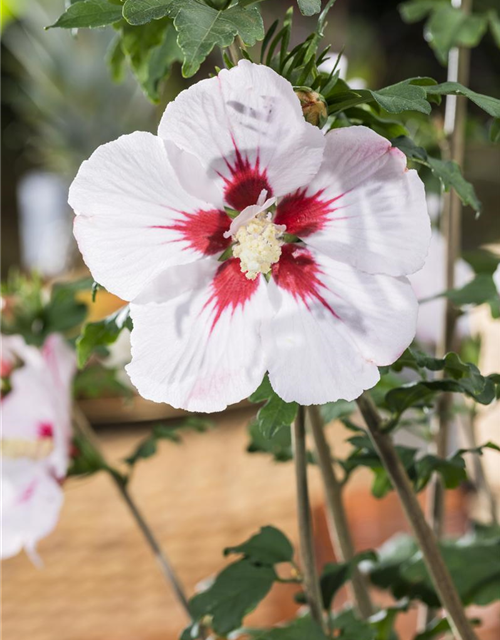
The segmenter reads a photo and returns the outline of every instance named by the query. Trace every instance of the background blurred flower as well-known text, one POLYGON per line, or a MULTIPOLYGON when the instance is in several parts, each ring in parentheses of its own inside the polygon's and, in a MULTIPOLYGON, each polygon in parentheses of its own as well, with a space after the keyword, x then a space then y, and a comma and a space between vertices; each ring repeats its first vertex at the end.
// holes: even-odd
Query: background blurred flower
MULTIPOLYGON (((419 271, 410 276, 410 280, 418 300, 425 300, 442 293, 446 289, 445 276, 445 242, 439 230, 433 230, 429 252, 424 267, 419 271)), ((436 345, 440 338, 440 332, 445 310, 445 298, 441 297, 419 304, 417 331, 416 336, 419 341, 430 346, 436 345)), ((474 276, 474 270, 461 258, 455 265, 455 287, 460 288, 472 280, 474 276)), ((469 333, 469 323, 467 315, 463 315, 458 319, 457 332, 462 338, 469 333)))
POLYGON ((52 531, 57 522, 63 498, 60 484, 66 474, 70 457, 71 435, 71 386, 76 367, 74 354, 61 336, 53 334, 47 339, 41 349, 27 345, 20 336, 2 336, 2 373, 8 378, 7 391, 1 402, 2 420, 2 473, 3 493, 2 516, 2 558, 9 557, 16 554, 24 548, 33 560, 37 562, 36 545, 38 541, 52 531))

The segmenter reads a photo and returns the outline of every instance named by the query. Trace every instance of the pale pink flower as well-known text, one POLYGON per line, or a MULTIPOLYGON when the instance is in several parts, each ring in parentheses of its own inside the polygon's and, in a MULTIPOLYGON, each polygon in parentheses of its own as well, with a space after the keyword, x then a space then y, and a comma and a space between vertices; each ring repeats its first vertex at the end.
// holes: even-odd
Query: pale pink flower
POLYGON ((167 106, 156 136, 138 131, 101 147, 82 166, 71 187, 69 201, 76 213, 75 233, 81 252, 96 281, 132 304, 132 361, 126 370, 143 397, 194 411, 217 411, 250 395, 260 383, 267 370, 275 391, 285 400, 309 404, 354 398, 379 380, 378 365, 391 364, 412 341, 418 306, 406 275, 422 268, 430 235, 423 185, 416 172, 407 170, 404 154, 365 126, 336 129, 326 134, 305 122, 292 85, 269 68, 245 61, 193 86, 167 106), (233 224, 226 207, 239 212, 244 225, 233 224), (233 242, 233 257, 218 261, 233 242))
POLYGON ((60 335, 51 335, 40 349, 27 345, 20 336, 2 336, 2 371, 8 375, 11 389, 1 401, 2 425, 2 558, 13 556, 24 548, 33 560, 37 561, 36 548, 37 542, 51 532, 57 523, 63 499, 63 494, 60 484, 66 475, 70 456, 71 434, 71 384, 75 369, 75 355, 60 335))

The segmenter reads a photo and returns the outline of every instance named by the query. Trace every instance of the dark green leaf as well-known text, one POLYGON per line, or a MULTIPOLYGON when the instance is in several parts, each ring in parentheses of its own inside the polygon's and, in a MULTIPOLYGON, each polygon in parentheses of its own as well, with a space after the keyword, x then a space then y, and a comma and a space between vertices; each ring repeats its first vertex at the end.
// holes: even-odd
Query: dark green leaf
POLYGON ((198 432, 203 432, 210 428, 213 424, 208 419, 191 416, 179 422, 172 424, 157 424, 152 427, 150 435, 140 442, 133 453, 124 460, 131 467, 135 465, 139 460, 148 458, 156 454, 159 441, 168 441, 178 443, 181 441, 181 432, 189 430, 194 430, 198 432))
POLYGON ((440 637, 445 634, 451 631, 449 623, 446 617, 440 619, 436 618, 428 623, 424 631, 420 632, 415 636, 414 640, 431 640, 437 636, 440 637))
POLYGON ((106 367, 99 363, 95 363, 87 366, 82 370, 78 372, 74 380, 74 393, 77 398, 86 398, 90 399, 102 397, 130 397, 132 394, 130 387, 126 386, 119 380, 117 369, 106 367))
POLYGON ((233 554, 242 554, 252 562, 264 565, 272 565, 284 562, 290 562, 293 558, 294 551, 290 542, 286 536, 279 530, 271 526, 262 527, 259 532, 243 543, 234 547, 229 547, 224 550, 224 555, 233 554))
MULTIPOLYGON (((126 60, 121 41, 121 34, 117 34, 109 47, 106 58, 110 69, 112 79, 117 83, 123 81, 125 74, 125 64, 126 60)), ((95 296, 97 292, 99 285, 94 282, 95 290, 93 287, 93 303, 95 300, 95 296)))
POLYGON ((116 23, 122 18, 122 9, 121 5, 112 4, 105 0, 83 0, 69 6, 65 13, 52 25, 47 28, 52 28, 56 27, 69 29, 80 28, 90 28, 101 27, 116 23))
POLYGON ((417 22, 425 18, 430 12, 436 8, 436 5, 439 0, 410 0, 399 5, 399 11, 402 18, 405 22, 410 23, 417 22))
POLYGON ((216 45, 222 48, 231 45, 236 36, 240 36, 244 44, 248 46, 253 46, 255 42, 264 38, 265 32, 261 16, 257 7, 242 8, 237 5, 223 11, 218 11, 195 0, 178 0, 174 6, 175 14, 174 24, 178 34, 178 43, 184 55, 183 76, 189 77, 195 74, 204 60, 216 45))
POLYGON ((252 402, 261 402, 267 400, 265 405, 258 411, 256 422, 262 435, 266 440, 272 438, 280 428, 291 425, 296 416, 298 406, 296 402, 289 403, 285 402, 276 394, 272 388, 267 374, 259 387, 248 399, 252 402))
POLYGON ((273 436, 276 432, 284 426, 290 426, 296 417, 298 407, 297 403, 286 403, 275 393, 268 401, 259 411, 257 417, 259 428, 264 437, 269 438, 273 436))
POLYGON ((426 91, 423 87, 409 83, 409 81, 405 81, 376 91, 368 91, 371 95, 380 106, 388 112, 396 114, 406 111, 417 111, 426 114, 431 113, 431 106, 426 98, 426 91))
POLYGON ((446 82, 439 84, 426 87, 427 95, 461 95, 466 97, 469 99, 491 116, 496 118, 500 118, 500 100, 492 97, 477 93, 457 82, 446 82))
POLYGON ((360 620, 352 609, 347 609, 332 617, 332 626, 337 632, 335 636, 336 639, 345 640, 375 640, 376 636, 375 630, 368 621, 360 620))
POLYGON ((291 430, 290 426, 284 426, 279 429, 269 438, 264 437, 257 421, 255 421, 249 424, 249 431, 250 441, 247 449, 249 453, 267 453, 271 454, 276 462, 285 462, 291 460, 293 456, 291 441, 291 430))
POLYGON ((375 553, 368 551, 356 555, 351 561, 344 563, 327 563, 324 567, 320 579, 320 584, 323 602, 323 606, 326 611, 330 610, 334 597, 343 585, 351 578, 353 570, 359 563, 366 560, 375 561, 377 557, 375 553))
POLYGON ((471 304, 478 305, 485 303, 499 295, 492 276, 486 273, 482 273, 475 276, 473 280, 461 288, 448 291, 443 294, 452 300, 455 305, 462 306, 471 304))
POLYGON ((461 9, 455 8, 447 4, 440 4, 432 13, 426 25, 426 34, 432 47, 441 63, 446 65, 448 54, 451 48, 461 45, 471 47, 476 46, 484 34, 488 23, 486 16, 478 15, 466 15, 461 9))
POLYGON ((128 305, 100 321, 86 324, 76 342, 78 365, 81 368, 85 365, 94 351, 100 347, 106 347, 114 343, 118 338, 122 330, 132 328, 128 305))
POLYGON ((328 404, 321 405, 320 409, 322 417, 326 425, 327 423, 349 416, 356 410, 356 406, 355 402, 350 402, 343 400, 339 400, 339 401, 327 403, 328 404))
MULTIPOLYGON (((442 543, 441 548, 443 557, 464 605, 473 604, 486 605, 500 598, 500 539, 484 540, 476 540, 472 537, 453 542, 449 541, 442 543)), ((402 577, 411 582, 422 582, 429 590, 433 589, 432 582, 428 574, 420 554, 416 554, 409 562, 404 564, 401 569, 402 577)))
POLYGON ((403 151, 407 157, 421 164, 428 166, 441 181, 445 190, 454 189, 464 204, 470 206, 478 213, 481 209, 481 204, 475 192, 473 185, 465 180, 457 163, 450 161, 444 161, 429 156, 424 148, 417 146, 412 140, 405 136, 401 136, 391 140, 392 144, 403 151))
POLYGON ((244 630, 254 640, 326 640, 326 636, 323 633, 318 624, 307 615, 282 626, 267 630, 244 630))
POLYGON ((241 626, 244 616, 251 612, 268 593, 276 577, 274 570, 267 566, 257 566, 248 560, 244 559, 229 566, 219 573, 214 582, 206 591, 193 597, 189 604, 192 616, 197 621, 208 615, 212 616, 212 626, 215 632, 224 636, 241 626))
POLYGON ((160 19, 168 15, 170 10, 171 6, 177 0, 126 0, 123 6, 123 17, 132 25, 142 25, 152 21, 160 19))
POLYGON ((435 174, 442 182, 445 190, 454 189, 464 204, 471 206, 474 210, 479 212, 481 209, 481 204, 477 196, 473 185, 464 179, 459 165, 453 161, 445 161, 428 156, 427 163, 435 174))

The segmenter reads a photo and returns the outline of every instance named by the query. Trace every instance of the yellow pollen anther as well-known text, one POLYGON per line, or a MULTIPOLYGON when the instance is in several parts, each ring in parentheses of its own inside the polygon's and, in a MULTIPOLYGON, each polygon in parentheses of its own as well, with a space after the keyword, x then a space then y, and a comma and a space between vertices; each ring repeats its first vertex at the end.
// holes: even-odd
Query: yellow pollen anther
POLYGON ((273 223, 269 213, 261 212, 238 230, 235 236, 237 242, 233 248, 233 255, 240 259, 241 269, 248 279, 253 280, 261 273, 268 274, 273 264, 277 263, 281 255, 282 238, 284 227, 273 223))

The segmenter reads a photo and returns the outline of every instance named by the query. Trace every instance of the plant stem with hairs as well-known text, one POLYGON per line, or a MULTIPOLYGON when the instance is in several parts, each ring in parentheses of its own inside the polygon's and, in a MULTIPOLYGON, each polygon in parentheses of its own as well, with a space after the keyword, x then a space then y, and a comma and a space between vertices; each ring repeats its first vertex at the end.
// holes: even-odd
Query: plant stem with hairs
MULTIPOLYGON (((313 405, 308 409, 310 420, 310 424, 316 452, 316 457, 323 481, 325 494, 327 518, 330 537, 337 559, 343 562, 349 562, 354 557, 355 553, 342 494, 342 485, 337 477, 332 463, 331 452, 324 431, 324 423, 318 406, 313 405)), ((374 612, 366 580, 356 565, 352 571, 350 586, 352 597, 356 608, 363 619, 370 617, 374 612)))
MULTIPOLYGON (((154 556, 165 579, 172 589, 179 603, 190 621, 192 620, 187 597, 183 588, 166 554, 159 543, 130 493, 125 478, 110 466, 107 462, 98 438, 86 416, 75 406, 73 413, 73 421, 77 432, 83 436, 92 447, 102 462, 102 469, 108 472, 115 483, 120 494, 142 533, 154 556)), ((204 629, 200 627, 200 638, 207 638, 204 629)))
POLYGON ((302 564, 303 583, 305 594, 311 613, 312 618, 324 629, 322 600, 318 577, 316 569, 311 516, 309 499, 307 475, 307 460, 305 422, 305 407, 299 406, 297 416, 292 428, 292 442, 294 455, 297 502, 299 541, 302 564))
POLYGON ((444 609, 454 636, 458 640, 477 640, 469 622, 457 591, 439 549, 437 537, 426 520, 406 471, 400 459, 390 436, 384 429, 383 420, 371 398, 368 394, 364 393, 358 398, 357 403, 368 429, 369 434, 374 445, 398 495, 407 519, 412 529, 431 579, 444 609))

